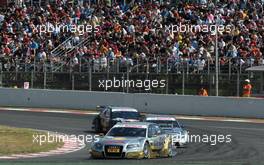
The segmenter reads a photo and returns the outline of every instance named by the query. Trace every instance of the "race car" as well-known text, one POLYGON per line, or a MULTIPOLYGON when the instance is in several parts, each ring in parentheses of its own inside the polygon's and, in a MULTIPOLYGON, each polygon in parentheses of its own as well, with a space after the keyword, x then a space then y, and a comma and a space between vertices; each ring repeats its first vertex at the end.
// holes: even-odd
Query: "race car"
POLYGON ((100 112, 94 119, 92 123, 94 131, 98 133, 101 132, 105 133, 117 123, 120 122, 124 122, 139 121, 141 118, 140 113, 136 109, 128 107, 121 107, 103 106, 99 106, 97 107, 100 112))
POLYGON ((92 158, 130 158, 141 159, 146 158, 167 157, 171 157, 176 155, 176 148, 172 145, 170 136, 162 133, 160 128, 157 124, 153 123, 141 122, 126 122, 124 123, 118 123, 111 128, 105 136, 101 138, 96 142, 92 143, 90 153, 92 158))
POLYGON ((146 122, 152 122, 158 124, 163 131, 167 134, 171 135, 173 144, 179 147, 181 147, 185 145, 187 143, 188 139, 188 131, 184 129, 182 125, 173 117, 159 116, 151 116, 145 118, 146 122))

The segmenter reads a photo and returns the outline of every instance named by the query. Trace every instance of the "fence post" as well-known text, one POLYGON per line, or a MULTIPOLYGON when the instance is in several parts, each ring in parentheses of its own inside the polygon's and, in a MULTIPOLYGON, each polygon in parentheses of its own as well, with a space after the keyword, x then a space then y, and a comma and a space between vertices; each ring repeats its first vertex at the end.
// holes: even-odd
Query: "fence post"
MULTIPOLYGON (((248 76, 252 77, 254 76, 253 73, 253 72, 247 72, 251 74, 248 76)), ((253 64, 251 59, 250 62, 250 67, 253 67, 253 64)), ((254 60, 255 62, 255 59, 254 60)))
POLYGON ((109 64, 109 59, 107 58, 106 57, 107 61, 107 80, 109 80, 109 70, 110 64, 109 66, 110 62, 109 64))
POLYGON ((169 79, 168 68, 168 65, 169 61, 168 63, 169 59, 168 57, 166 60, 166 94, 168 94, 168 89, 169 81, 168 83, 169 79))
POLYGON ((136 61, 137 61, 136 70, 138 74, 139 72, 139 60, 137 56, 136 61))
POLYGON ((232 64, 231 66, 231 61, 232 60, 228 59, 229 71, 229 81, 231 78, 231 70, 232 64))
MULTIPOLYGON (((123 71, 122 74, 122 82, 123 82, 125 81, 125 77, 123 76, 125 76, 123 71)), ((121 83, 124 84, 122 88, 123 88, 123 93, 125 93, 125 85, 124 87, 125 84, 126 83, 121 83)))
POLYGON ((218 61, 218 68, 219 66, 218 70, 220 70, 217 72, 221 74, 221 67, 220 63, 222 62, 218 61))
POLYGON ((74 82, 75 78, 75 75, 73 71, 71 78, 72 76, 72 90, 74 90, 75 86, 75 80, 74 82))
POLYGON ((99 61, 99 73, 102 69, 102 60, 100 56, 99 61))
POLYGON ((147 57, 147 65, 146 72, 149 73, 149 59, 147 57))
POLYGON ((34 73, 36 70, 36 56, 34 56, 34 73))
POLYGON ((89 68, 89 91, 92 91, 92 71, 91 67, 90 62, 88 62, 89 68))
POLYGON ((80 56, 79 63, 79 73, 83 72, 82 71, 82 58, 80 56))
POLYGON ((116 60, 117 72, 118 74, 119 72, 119 65, 120 59, 118 57, 116 60))
POLYGON ((163 72, 162 71, 162 65, 161 58, 159 58, 159 73, 163 72))
POLYGON ((168 94, 168 90, 169 80, 169 76, 167 72, 166 75, 166 94, 168 94))
POLYGON ((185 70, 183 65, 182 78, 182 95, 185 95, 185 70))
POLYGON ((159 57, 157 57, 156 66, 156 72, 158 75, 159 71, 159 57))
POLYGON ((240 75, 242 72, 242 65, 240 59, 239 61, 239 69, 240 75))
POLYGON ((3 77, 3 73, 2 66, 3 68, 2 63, 0 63, 0 73, 1 71, 0 78, 0 87, 4 86, 3 85, 2 81, 3 77))
POLYGON ((44 61, 44 68, 43 66, 44 76, 44 89, 46 89, 46 81, 47 77, 46 72, 46 65, 44 61))
POLYGON ((17 81, 18 68, 18 61, 16 59, 15 63, 16 61, 15 70, 16 74, 15 75, 15 80, 17 81))
POLYGON ((169 63, 169 58, 167 58, 166 61, 166 72, 168 75, 169 63))
POLYGON ((210 60, 207 60, 208 65, 207 63, 208 67, 207 69, 209 70, 207 70, 209 77, 210 75, 210 60))
POLYGON ((126 92, 129 93, 129 84, 130 86, 129 79, 129 66, 127 62, 127 79, 126 83, 127 81, 126 86, 127 87, 126 92))
POLYGON ((237 69, 237 97, 241 96, 240 95, 240 72, 238 68, 237 69))
POLYGON ((263 82, 264 74, 262 71, 260 78, 261 79, 260 82, 260 92, 264 91, 263 90, 264 84, 263 82))
POLYGON ((71 75, 73 71, 73 70, 72 66, 73 68, 72 62, 72 58, 70 61, 70 65, 69 63, 70 67, 70 71, 69 69, 70 73, 70 79, 72 76, 71 75))
MULTIPOLYGON (((186 76, 188 80, 189 74, 189 64, 187 60, 186 65, 187 71, 186 72, 186 76)), ((199 70, 199 69, 198 68, 198 70, 199 70)))
POLYGON ((210 89, 212 89, 212 85, 211 80, 212 79, 210 74, 208 75, 209 87, 209 96, 213 95, 212 94, 212 90, 210 89))
POLYGON ((34 88, 34 71, 31 71, 31 88, 34 88))

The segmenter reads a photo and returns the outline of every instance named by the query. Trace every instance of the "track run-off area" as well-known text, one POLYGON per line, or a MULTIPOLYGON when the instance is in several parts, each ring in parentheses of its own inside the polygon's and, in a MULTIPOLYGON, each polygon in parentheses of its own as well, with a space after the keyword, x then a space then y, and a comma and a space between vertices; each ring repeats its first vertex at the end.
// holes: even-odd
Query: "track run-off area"
MULTIPOLYGON (((209 143, 199 142, 194 142, 188 143, 185 147, 177 149, 177 155, 172 158, 162 158, 145 160, 120 160, 110 159, 94 160, 90 158, 89 151, 91 143, 86 143, 86 147, 74 152, 51 156, 35 158, 30 158, 7 160, 0 160, 0 163, 23 163, 27 164, 34 163, 46 163, 51 164, 56 163, 67 164, 65 163, 80 164, 155 164, 210 164, 241 164, 245 165, 258 164, 264 164, 264 120, 258 119, 239 119, 216 117, 186 116, 176 116, 189 132, 190 134, 199 135, 231 135, 232 142, 226 143, 217 143, 213 145, 209 143)), ((92 120, 97 113, 93 111, 60 110, 48 109, 13 108, 0 108, 0 125, 12 126, 16 127, 37 129, 41 130, 45 130, 73 135, 92 135, 94 134, 91 128, 92 124, 92 120)))

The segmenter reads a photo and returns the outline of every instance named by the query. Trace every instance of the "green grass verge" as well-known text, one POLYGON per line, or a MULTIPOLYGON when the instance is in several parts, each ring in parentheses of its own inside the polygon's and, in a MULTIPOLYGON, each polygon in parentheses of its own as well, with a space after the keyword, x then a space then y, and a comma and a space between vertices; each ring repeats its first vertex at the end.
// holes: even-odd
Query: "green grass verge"
POLYGON ((0 126, 0 156, 6 156, 14 154, 20 154, 35 153, 49 151, 63 146, 63 142, 54 142, 50 143, 46 142, 41 145, 38 143, 34 142, 33 134, 34 135, 47 135, 47 133, 46 132, 36 131, 31 129, 21 128, 17 128, 4 126, 0 126))

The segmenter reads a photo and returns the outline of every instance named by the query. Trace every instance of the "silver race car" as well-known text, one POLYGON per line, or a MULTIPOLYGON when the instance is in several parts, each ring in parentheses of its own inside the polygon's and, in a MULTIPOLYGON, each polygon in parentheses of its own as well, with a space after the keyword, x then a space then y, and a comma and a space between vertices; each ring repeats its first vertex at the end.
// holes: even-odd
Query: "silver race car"
POLYGON ((158 124, 160 127, 164 132, 164 133, 169 134, 172 136, 172 143, 177 146, 183 146, 187 143, 188 139, 188 131, 184 129, 182 125, 173 117, 157 116, 153 116, 149 117, 146 117, 146 122, 150 122, 158 124))
POLYGON ((145 158, 166 157, 170 157, 175 155, 176 153, 174 149, 175 147, 172 145, 170 136, 161 133, 161 129, 158 125, 154 123, 140 122, 126 122, 124 123, 118 123, 111 128, 105 136, 101 138, 96 142, 92 144, 90 152, 92 158, 133 158, 140 159, 145 158))

